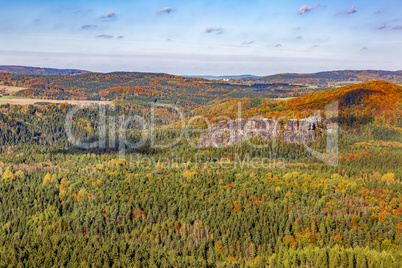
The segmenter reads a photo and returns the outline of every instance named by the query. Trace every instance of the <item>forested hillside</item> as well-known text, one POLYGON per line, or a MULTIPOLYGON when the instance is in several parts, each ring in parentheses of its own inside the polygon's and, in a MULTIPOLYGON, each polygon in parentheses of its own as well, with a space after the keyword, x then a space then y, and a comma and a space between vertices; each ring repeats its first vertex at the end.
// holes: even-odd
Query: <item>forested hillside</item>
POLYGON ((317 113, 325 118, 325 107, 337 101, 339 115, 336 119, 341 123, 343 127, 352 127, 357 124, 382 124, 390 126, 402 127, 402 123, 401 119, 402 113, 402 87, 394 84, 382 81, 372 81, 314 93, 295 98, 284 100, 277 100, 256 98, 252 98, 229 100, 223 101, 217 104, 210 104, 206 106, 200 106, 194 110, 194 114, 206 116, 209 120, 219 116, 225 116, 235 120, 238 116, 240 104, 240 110, 242 118, 261 117, 279 119, 283 121, 294 118, 301 119, 317 113))
POLYGON ((182 146, 171 151, 143 151, 139 159, 130 166, 129 162, 116 160, 116 154, 67 150, 61 147, 36 147, 10 148, 0 156, 2 175, 0 185, 1 266, 23 264, 30 266, 37 264, 48 266, 53 265, 137 266, 200 267, 235 265, 283 267, 291 266, 340 267, 400 267, 402 262, 401 249, 401 173, 400 169, 402 141, 399 133, 385 128, 364 127, 357 132, 342 136, 341 164, 335 169, 310 158, 302 147, 282 143, 275 152, 287 160, 285 169, 272 167, 268 169, 245 166, 229 158, 239 152, 242 161, 247 153, 253 156, 266 155, 269 150, 255 150, 247 148, 193 150, 182 146), (202 153, 205 158, 215 157, 219 162, 196 163, 193 158, 195 152, 202 153), (176 160, 164 160, 148 168, 147 156, 158 160, 172 158, 171 152, 175 154, 176 160), (228 163, 222 169, 220 162, 228 163))
POLYGON ((273 98, 291 95, 296 96, 312 92, 314 90, 302 86, 294 85, 274 85, 270 84, 264 85, 258 84, 234 83, 218 80, 208 80, 200 78, 193 78, 176 76, 167 74, 145 73, 111 73, 107 74, 95 73, 89 73, 76 76, 56 76, 0 74, 0 85, 24 87, 28 89, 18 92, 17 96, 35 98, 56 99, 60 100, 67 99, 112 100, 141 104, 143 102, 148 102, 157 100, 161 102, 169 103, 186 108, 191 109, 204 105, 213 100, 229 98, 260 97, 268 97, 273 98))
POLYGON ((394 84, 382 81, 373 81, 334 89, 305 95, 298 98, 280 102, 274 105, 262 106, 250 111, 250 114, 262 115, 268 117, 283 115, 290 117, 302 118, 318 111, 324 111, 325 107, 331 103, 337 101, 339 106, 339 120, 348 124, 363 123, 375 123, 388 125, 393 124, 400 124, 402 112, 401 106, 402 102, 402 87, 394 84))
MULTIPOLYGON (((13 72, 14 74, 0 73, 0 85, 26 88, 13 95, 24 97, 58 100, 108 100, 141 105, 148 102, 156 101, 173 104, 183 108, 187 111, 219 101, 247 98, 259 99, 264 98, 280 98, 297 97, 307 94, 365 81, 383 80, 397 84, 402 84, 402 72, 374 71, 345 71, 310 74, 282 74, 261 78, 225 79, 209 80, 201 78, 192 78, 159 73, 130 73, 126 72, 106 73, 96 73, 74 72, 74 70, 59 70, 54 72, 43 72, 50 75, 36 75, 37 71, 27 72, 13 72)), ((25 70, 30 67, 20 67, 25 70)))

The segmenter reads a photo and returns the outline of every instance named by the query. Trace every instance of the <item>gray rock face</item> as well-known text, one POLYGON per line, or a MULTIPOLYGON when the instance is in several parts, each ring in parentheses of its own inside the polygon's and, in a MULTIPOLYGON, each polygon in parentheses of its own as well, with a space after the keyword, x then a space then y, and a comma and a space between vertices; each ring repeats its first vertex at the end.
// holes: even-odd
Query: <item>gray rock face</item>
POLYGON ((285 130, 282 136, 282 140, 288 142, 298 143, 312 141, 317 139, 315 130, 322 127, 323 119, 319 116, 311 116, 302 120, 292 119, 288 120, 285 126, 285 130))
POLYGON ((305 141, 309 141, 316 140, 315 130, 322 127, 323 118, 317 116, 311 116, 302 120, 290 119, 285 126, 285 131, 282 132, 280 124, 276 121, 271 119, 241 119, 229 121, 230 122, 223 121, 216 125, 211 126, 208 133, 201 135, 200 142, 204 147, 211 146, 215 147, 232 146, 248 139, 257 138, 264 140, 270 140, 281 137, 283 141, 299 143, 305 141))

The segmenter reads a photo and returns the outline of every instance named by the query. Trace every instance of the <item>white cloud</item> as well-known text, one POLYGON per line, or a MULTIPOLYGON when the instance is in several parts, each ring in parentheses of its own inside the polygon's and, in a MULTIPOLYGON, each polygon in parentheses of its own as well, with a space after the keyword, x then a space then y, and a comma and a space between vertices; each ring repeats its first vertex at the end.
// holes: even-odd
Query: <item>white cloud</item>
POLYGON ((223 29, 220 27, 217 28, 213 27, 208 27, 205 31, 205 33, 214 33, 214 32, 218 34, 222 34, 223 33, 223 29))
POLYGON ((85 24, 87 25, 84 25, 80 28, 82 29, 86 29, 93 28, 97 27, 97 25, 85 24))
POLYGON ((298 14, 305 14, 316 8, 321 4, 317 3, 315 5, 308 7, 307 5, 303 5, 302 7, 298 9, 298 14))
POLYGON ((112 35, 102 34, 95 37, 100 38, 107 39, 111 39, 114 37, 112 35))
POLYGON ((156 14, 169 14, 177 10, 175 8, 167 7, 166 7, 164 8, 157 11, 156 10, 156 14))
POLYGON ((376 28, 378 30, 382 30, 386 28, 387 28, 387 24, 383 23, 385 24, 383 24, 376 28))
POLYGON ((357 12, 355 5, 353 5, 352 8, 347 11, 346 10, 346 14, 353 14, 357 12))
POLYGON ((113 12, 111 11, 105 14, 100 16, 101 19, 108 20, 116 19, 117 15, 113 12))

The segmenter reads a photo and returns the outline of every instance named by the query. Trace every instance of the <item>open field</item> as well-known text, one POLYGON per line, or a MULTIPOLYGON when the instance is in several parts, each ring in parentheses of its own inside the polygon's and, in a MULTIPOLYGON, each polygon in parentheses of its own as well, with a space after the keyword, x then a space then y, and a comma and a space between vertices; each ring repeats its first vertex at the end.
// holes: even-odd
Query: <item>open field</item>
POLYGON ((38 99, 22 98, 10 96, 6 96, 1 98, 0 99, 0 104, 4 104, 25 105, 32 105, 38 103, 50 103, 57 104, 66 103, 74 105, 93 104, 97 104, 101 103, 108 104, 112 103, 109 101, 100 101, 80 100, 54 100, 38 99))
MULTIPOLYGON (((51 103, 55 104, 66 103, 74 105, 90 104, 94 104, 101 103, 109 104, 112 102, 108 101, 99 101, 77 100, 55 100, 37 99, 27 98, 10 95, 6 95, 8 96, 1 96, 0 99, 0 104, 4 104, 25 105, 31 105, 37 103, 51 103)), ((3 86, 0 86, 0 91, 4 91, 9 93, 10 94, 26 89, 26 88, 21 87, 5 86, 1 85, 3 86)))
POLYGON ((10 92, 16 92, 27 89, 23 87, 20 87, 8 86, 0 85, 0 90, 4 90, 10 92))
POLYGON ((295 97, 286 97, 284 98, 274 98, 271 100, 279 101, 283 101, 292 99, 295 97))
POLYGON ((19 99, 25 99, 25 97, 12 96, 8 95, 6 96, 4 96, 0 97, 0 100, 4 100, 19 99))
POLYGON ((335 86, 342 86, 353 85, 363 83, 363 81, 339 81, 332 84, 335 86))
POLYGON ((317 85, 306 84, 300 83, 293 83, 289 85, 297 86, 301 86, 304 87, 302 86, 312 89, 316 89, 320 87, 317 85))

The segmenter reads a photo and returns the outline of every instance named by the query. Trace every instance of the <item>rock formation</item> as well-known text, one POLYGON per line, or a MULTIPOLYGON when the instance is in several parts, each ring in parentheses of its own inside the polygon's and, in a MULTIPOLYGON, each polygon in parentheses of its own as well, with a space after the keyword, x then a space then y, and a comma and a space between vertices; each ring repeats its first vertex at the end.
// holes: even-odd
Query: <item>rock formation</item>
POLYGON ((216 125, 211 126, 208 133, 201 135, 200 142, 204 147, 211 146, 215 147, 226 146, 232 146, 248 139, 257 138, 264 140, 271 140, 275 138, 280 138, 284 141, 297 143, 312 141, 317 139, 316 132, 316 128, 322 128, 323 120, 320 116, 311 116, 302 120, 291 119, 285 124, 284 131, 281 131, 281 126, 277 121, 270 119, 240 119, 229 121, 223 121, 216 125))
POLYGON ((282 136, 282 140, 284 141, 298 143, 312 141, 317 139, 316 132, 316 128, 322 128, 323 119, 319 116, 311 116, 304 119, 296 120, 298 119, 289 119, 285 126, 285 131, 282 136))

